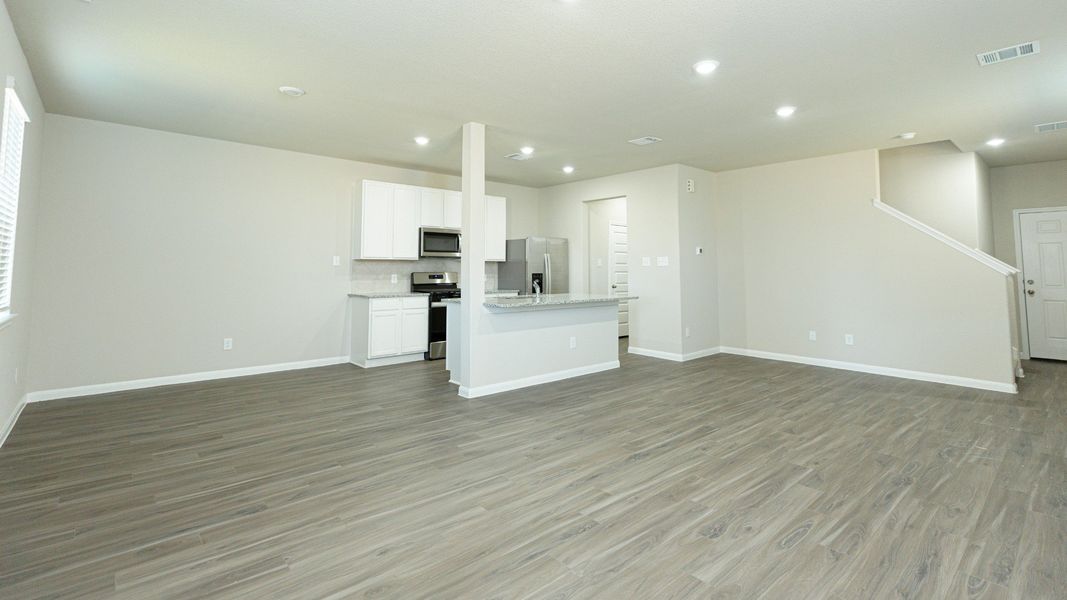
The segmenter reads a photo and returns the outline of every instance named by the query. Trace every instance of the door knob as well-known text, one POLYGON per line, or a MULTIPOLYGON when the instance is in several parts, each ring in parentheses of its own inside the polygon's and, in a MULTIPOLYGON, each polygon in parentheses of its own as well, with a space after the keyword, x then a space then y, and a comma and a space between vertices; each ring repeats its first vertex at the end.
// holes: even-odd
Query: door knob
POLYGON ((1029 289, 1031 290, 1027 290, 1026 293, 1031 296, 1035 295, 1035 290, 1029 289))
POLYGON ((615 288, 616 290, 617 286, 616 284, 612 284, 611 286, 614 290, 615 288))
POLYGON ((1033 279, 1030 279, 1026 280, 1026 282, 1028 285, 1032 285, 1034 284, 1034 280, 1033 279))

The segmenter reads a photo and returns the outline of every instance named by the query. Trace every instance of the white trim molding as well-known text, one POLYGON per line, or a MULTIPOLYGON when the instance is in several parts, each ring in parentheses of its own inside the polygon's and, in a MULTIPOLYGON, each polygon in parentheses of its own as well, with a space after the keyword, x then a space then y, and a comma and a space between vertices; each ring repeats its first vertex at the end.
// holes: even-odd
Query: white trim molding
POLYGON ((983 264, 1001 274, 1007 276, 1019 273, 1018 269, 979 250, 971 248, 955 239, 884 203, 875 197, 872 201, 874 207, 892 216, 900 221, 983 264))
POLYGON ((5 443, 8 437, 15 427, 16 423, 27 403, 27 397, 23 396, 18 403, 0 432, 0 448, 5 443))
POLYGON ((720 353, 721 349, 717 347, 708 348, 688 353, 674 353, 631 346, 628 349, 628 353, 678 362, 683 362, 711 356, 720 353))
POLYGON ((31 392, 26 397, 26 402, 38 402, 150 388, 162 386, 197 382, 303 369, 349 363, 349 355, 311 360, 218 370, 107 383, 31 392))
POLYGON ((534 376, 471 388, 460 386, 458 392, 461 397, 470 399, 532 386, 619 368, 621 363, 617 360, 547 373, 534 376))
POLYGON ((410 354, 386 357, 382 358, 369 358, 362 362, 355 360, 351 360, 345 361, 365 369, 386 366, 422 361, 425 360, 423 352, 417 354, 410 354))
POLYGON ((1006 393, 1017 393, 1017 384, 1007 383, 942 374, 902 369, 826 359, 731 347, 721 347, 722 353, 829 368, 935 383, 1006 393))

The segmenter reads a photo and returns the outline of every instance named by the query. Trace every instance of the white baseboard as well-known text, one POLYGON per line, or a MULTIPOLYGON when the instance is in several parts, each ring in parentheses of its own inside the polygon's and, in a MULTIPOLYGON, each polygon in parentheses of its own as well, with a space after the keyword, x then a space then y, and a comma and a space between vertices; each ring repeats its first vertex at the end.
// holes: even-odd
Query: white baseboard
POLYGON ((0 448, 5 443, 8 437, 13 430, 20 415, 27 403, 27 397, 23 396, 18 403, 0 432, 0 448))
POLYGON ((678 362, 683 362, 714 355, 721 352, 720 347, 714 347, 683 354, 681 353, 673 353, 630 346, 628 352, 634 354, 656 358, 678 362))
POLYGON ((361 362, 357 360, 345 361, 363 368, 370 368, 422 361, 424 360, 424 354, 420 353, 418 354, 411 354, 379 358, 372 358, 366 359, 361 362))
POLYGON ((730 354, 844 370, 957 386, 1008 393, 1017 393, 1017 385, 1013 383, 1006 383, 941 374, 870 365, 865 364, 793 355, 731 347, 720 347, 720 353, 730 354))
POLYGON ((617 360, 581 367, 553 372, 535 376, 472 388, 460 386, 459 395, 465 398, 474 398, 561 380, 619 368, 621 362, 617 360))
POLYGON ((74 387, 30 392, 26 398, 26 402, 37 402, 149 388, 163 386, 261 374, 342 364, 350 362, 348 355, 311 360, 193 373, 74 387))

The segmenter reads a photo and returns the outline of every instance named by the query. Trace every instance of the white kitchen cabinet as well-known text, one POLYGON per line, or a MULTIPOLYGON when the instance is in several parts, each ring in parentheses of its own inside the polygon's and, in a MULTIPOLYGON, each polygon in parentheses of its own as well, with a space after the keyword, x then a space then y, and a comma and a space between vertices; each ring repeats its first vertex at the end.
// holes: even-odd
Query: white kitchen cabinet
POLYGON ((405 186, 398 186, 394 193, 394 211, 392 223, 393 232, 392 237, 392 258, 396 259, 419 260, 419 207, 420 203, 419 189, 405 186))
POLYGON ((420 189, 420 222, 422 227, 444 227, 444 192, 440 190, 425 188, 420 189))
POLYGON ((485 243, 486 261, 506 261, 506 198, 486 195, 485 219, 486 231, 485 243))
POLYGON ((460 192, 446 191, 444 194, 443 217, 443 227, 460 229, 462 226, 462 195, 460 192))
POLYGON ((356 245, 352 256, 365 259, 392 259, 393 227, 393 199, 395 185, 370 181, 365 181, 362 188, 362 197, 355 210, 358 223, 356 230, 362 234, 354 238, 356 245))
POLYGON ((384 298, 371 298, 356 296, 350 298, 351 345, 350 362, 366 368, 421 360, 428 349, 428 334, 429 316, 428 295, 419 295, 410 297, 384 298))
MULTIPOLYGON (((419 260, 419 227, 441 227, 458 229, 462 227, 462 196, 460 192, 364 180, 359 198, 355 199, 353 230, 353 258, 368 260, 419 260)), ((507 202, 505 197, 485 196, 485 214, 486 236, 485 250, 487 261, 506 261, 507 202)))
POLYGON ((378 358, 400 354, 401 344, 400 336, 401 332, 401 310, 371 310, 370 315, 370 329, 368 358, 378 358))
POLYGON ((418 260, 419 211, 420 205, 419 188, 367 180, 363 182, 360 195, 354 202, 353 243, 353 259, 418 260))
POLYGON ((428 308, 420 309, 406 309, 401 312, 401 341, 400 354, 425 353, 428 348, 429 312, 428 308))

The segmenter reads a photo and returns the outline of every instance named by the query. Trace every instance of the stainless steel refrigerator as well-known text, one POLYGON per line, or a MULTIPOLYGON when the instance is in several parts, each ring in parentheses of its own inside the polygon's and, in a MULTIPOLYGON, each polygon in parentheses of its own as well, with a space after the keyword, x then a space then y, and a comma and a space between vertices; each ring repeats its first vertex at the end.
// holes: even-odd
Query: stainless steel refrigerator
POLYGON ((569 293, 569 271, 568 240, 563 238, 541 237, 531 237, 523 239, 506 240, 506 261, 498 265, 498 287, 502 290, 516 289, 525 294, 533 294, 533 281, 540 283, 542 293, 569 293))

